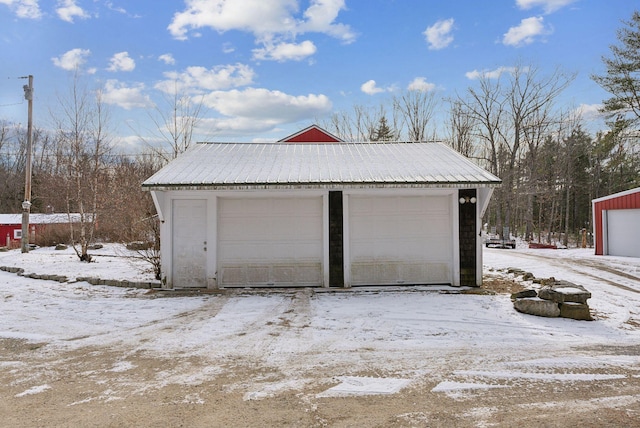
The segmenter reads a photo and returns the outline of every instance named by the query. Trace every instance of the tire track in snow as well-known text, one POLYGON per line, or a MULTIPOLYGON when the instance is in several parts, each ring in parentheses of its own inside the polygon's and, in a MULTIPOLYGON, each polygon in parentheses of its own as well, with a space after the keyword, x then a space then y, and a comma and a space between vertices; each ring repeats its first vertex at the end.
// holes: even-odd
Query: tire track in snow
POLYGON ((618 270, 606 265, 594 261, 578 259, 565 259, 526 253, 519 253, 515 256, 536 260, 543 260, 547 263, 569 269, 578 274, 590 277, 626 291, 640 294, 640 278, 623 271, 618 270), (574 266, 574 263, 589 270, 604 271, 613 275, 624 278, 629 280, 638 282, 638 288, 633 287, 621 284, 603 275, 598 275, 597 273, 589 272, 574 266))

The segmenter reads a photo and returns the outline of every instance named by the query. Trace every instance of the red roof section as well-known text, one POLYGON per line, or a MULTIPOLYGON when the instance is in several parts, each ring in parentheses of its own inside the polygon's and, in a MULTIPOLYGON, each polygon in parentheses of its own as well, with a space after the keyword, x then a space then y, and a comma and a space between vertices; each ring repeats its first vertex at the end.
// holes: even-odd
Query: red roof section
POLYGON ((316 125, 312 125, 304 129, 286 137, 277 142, 300 143, 312 143, 335 142, 342 142, 344 141, 316 125))

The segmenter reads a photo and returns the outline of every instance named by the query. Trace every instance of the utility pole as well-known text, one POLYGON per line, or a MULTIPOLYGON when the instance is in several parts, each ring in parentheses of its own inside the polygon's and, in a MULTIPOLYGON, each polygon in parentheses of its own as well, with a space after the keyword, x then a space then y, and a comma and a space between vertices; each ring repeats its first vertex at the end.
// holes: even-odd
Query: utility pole
POLYGON ((31 203, 31 177, 32 155, 32 120, 33 98, 33 75, 21 77, 24 78, 28 78, 28 85, 23 86, 25 99, 28 101, 28 115, 27 138, 27 151, 25 173, 25 189, 24 200, 22 204, 22 219, 21 242, 21 247, 22 253, 29 253, 29 218, 31 203))

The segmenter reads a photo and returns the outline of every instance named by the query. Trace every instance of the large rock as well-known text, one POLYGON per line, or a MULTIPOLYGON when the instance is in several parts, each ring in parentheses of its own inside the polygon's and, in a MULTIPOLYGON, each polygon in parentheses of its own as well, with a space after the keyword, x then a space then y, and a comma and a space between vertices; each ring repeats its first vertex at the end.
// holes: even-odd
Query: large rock
POLYGON ((517 299, 514 303, 514 308, 518 311, 527 314, 546 317, 560 317, 560 309, 558 304, 552 301, 535 298, 525 298, 523 299, 517 299))
POLYGON ((573 319, 578 320, 586 320, 590 321, 594 319, 591 316, 589 306, 585 304, 570 302, 567 302, 560 304, 560 317, 573 319))
POLYGON ((556 281, 556 282, 546 285, 538 291, 538 297, 557 303, 573 302, 575 303, 586 304, 587 299, 591 298, 591 293, 582 286, 565 281, 556 281))
POLYGON ((537 297, 537 293, 535 290, 531 289, 528 289, 517 292, 511 294, 511 299, 514 300, 518 299, 527 298, 537 297))

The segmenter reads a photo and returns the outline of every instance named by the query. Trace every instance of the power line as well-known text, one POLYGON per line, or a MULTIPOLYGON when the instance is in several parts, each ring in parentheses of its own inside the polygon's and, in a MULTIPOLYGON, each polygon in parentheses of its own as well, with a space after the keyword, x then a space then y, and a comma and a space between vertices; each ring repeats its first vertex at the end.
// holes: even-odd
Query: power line
POLYGON ((20 101, 22 102, 18 102, 10 104, 0 104, 0 107, 6 107, 20 105, 24 104, 24 100, 20 101))
MULTIPOLYGON (((5 104, 0 104, 0 107, 8 107, 13 106, 20 105, 24 104, 25 99, 21 99, 21 100, 22 101, 13 103, 5 104)), ((15 77, 7 76, 6 79, 9 80, 18 80, 28 78, 28 76, 21 76, 15 77)))

